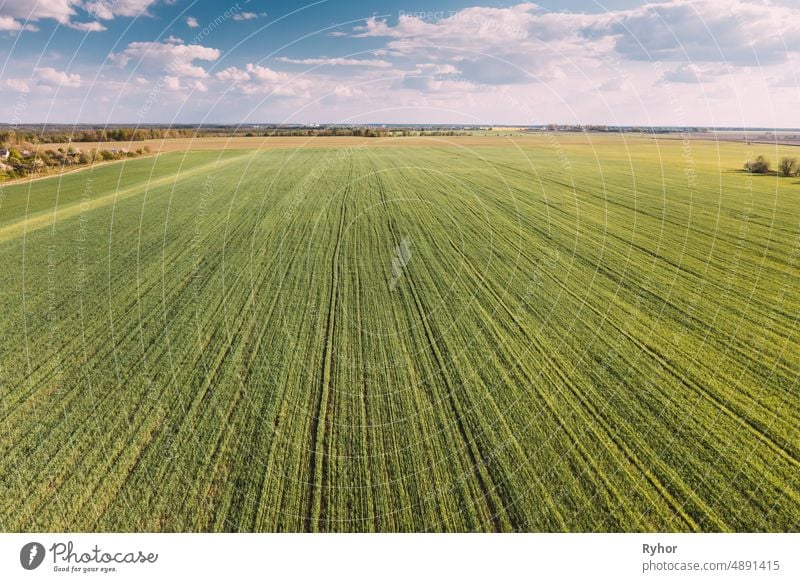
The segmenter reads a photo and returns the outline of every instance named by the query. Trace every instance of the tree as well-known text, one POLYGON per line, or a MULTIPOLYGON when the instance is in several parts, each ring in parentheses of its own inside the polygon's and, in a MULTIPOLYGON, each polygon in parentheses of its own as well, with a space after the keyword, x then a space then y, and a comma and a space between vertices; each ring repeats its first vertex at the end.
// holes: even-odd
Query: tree
POLYGON ((779 165, 779 172, 781 176, 787 177, 792 176, 796 173, 797 169, 797 160, 798 159, 794 158, 785 157, 780 160, 779 165))
POLYGON ((752 173, 759 174, 768 174, 770 171, 771 165, 769 161, 763 155, 759 155, 755 161, 749 161, 745 163, 744 167, 745 171, 752 173))

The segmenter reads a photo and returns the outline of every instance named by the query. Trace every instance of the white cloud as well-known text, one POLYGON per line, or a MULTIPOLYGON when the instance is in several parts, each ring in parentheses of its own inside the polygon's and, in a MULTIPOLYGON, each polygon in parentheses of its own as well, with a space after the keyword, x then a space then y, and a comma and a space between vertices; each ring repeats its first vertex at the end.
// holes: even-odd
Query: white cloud
POLYGON ((591 15, 568 13, 550 13, 531 3, 523 3, 507 8, 470 7, 452 14, 446 18, 430 21, 403 14, 394 25, 385 20, 371 18, 362 26, 354 27, 354 37, 379 37, 388 40, 385 48, 393 57, 423 58, 435 61, 440 66, 458 68, 466 81, 482 84, 500 85, 538 82, 556 79, 563 76, 562 66, 571 63, 581 65, 590 58, 585 40, 578 31, 590 21, 591 15))
POLYGON ((216 73, 216 78, 223 81, 239 82, 250 81, 250 76, 246 70, 243 70, 236 67, 229 67, 216 73))
POLYGON ((53 19, 61 23, 65 23, 77 14, 75 7, 81 4, 80 0, 41 0, 37 1, 25 0, 4 0, 0 5, 0 15, 5 16, 10 16, 15 18, 28 20, 53 19))
POLYGON ((18 22, 14 19, 8 16, 0 16, 0 31, 16 31, 22 29, 22 24, 18 22))
POLYGON ((488 90, 486 86, 481 86, 471 82, 456 78, 437 78, 426 76, 417 76, 411 75, 404 78, 403 83, 404 87, 417 90, 426 93, 450 93, 456 96, 464 96, 476 92, 488 90))
POLYGON ((204 68, 194 63, 194 61, 215 61, 222 55, 218 49, 196 45, 154 42, 132 42, 124 51, 110 55, 110 60, 114 63, 123 67, 133 62, 137 69, 154 72, 160 72, 173 77, 186 77, 201 78, 205 76, 206 72, 204 68))
POLYGON ((745 65, 754 65, 784 62, 790 52, 800 50, 800 9, 756 0, 669 0, 664 2, 649 3, 637 9, 609 13, 588 28, 588 34, 608 35, 614 38, 616 51, 627 58, 651 61, 657 60, 685 62, 723 62, 745 65))
POLYGON ((131 17, 147 15, 147 8, 156 3, 157 0, 93 0, 85 4, 86 11, 98 18, 108 20, 112 19, 116 16, 122 16, 131 17))
POLYGON ((470 7, 433 22, 402 14, 394 23, 372 17, 363 25, 353 28, 353 37, 386 38, 386 49, 404 54, 433 55, 437 60, 454 62, 458 59, 474 64, 463 68, 464 75, 475 81, 496 84, 531 81, 521 69, 548 80, 559 76, 558 69, 569 63, 584 69, 604 58, 616 58, 614 52, 625 60, 661 61, 681 63, 714 62, 738 65, 761 65, 784 62, 800 50, 800 8, 755 0, 667 0, 647 3, 636 9, 592 13, 548 12, 529 2, 505 8, 470 7))
POLYGON ((30 91, 30 85, 26 80, 22 79, 16 79, 12 78, 5 81, 5 85, 11 89, 18 92, 27 93, 30 91))
POLYGON ((96 21, 91 22, 87 22, 83 23, 77 22, 71 22, 66 25, 69 27, 78 30, 86 32, 99 32, 107 30, 105 26, 100 23, 96 21))
MULTIPOLYGON (((104 20, 110 20, 117 16, 135 16, 147 14, 146 9, 159 0, 35 0, 1 0, 0 5, 0 30, 18 30, 18 28, 3 28, 3 26, 11 27, 20 20, 26 20, 32 22, 47 19, 52 19, 64 26, 86 32, 98 32, 106 29, 103 25, 97 22, 77 22, 73 20, 81 14, 104 20)), ((36 30, 35 26, 29 25, 23 27, 28 30, 36 30)))
POLYGON ((267 16, 266 12, 257 13, 251 12, 238 12, 233 15, 233 20, 237 21, 241 21, 252 20, 267 16))
POLYGON ((364 90, 360 88, 351 86, 343 85, 337 85, 332 89, 332 94, 337 97, 350 99, 355 98, 361 98, 367 96, 364 90))
POLYGON ((178 77, 170 76, 164 76, 162 79, 163 85, 167 90, 174 91, 180 91, 181 89, 180 79, 178 77))
POLYGON ((429 63, 416 64, 417 69, 421 72, 432 75, 454 75, 460 72, 455 66, 449 64, 429 63))
POLYGON ((671 83, 702 83, 713 82, 716 77, 723 72, 713 69, 709 67, 705 67, 689 63, 691 64, 682 64, 674 69, 665 71, 662 77, 662 82, 671 83))
POLYGON ((3 84, 7 87, 15 91, 26 93, 30 92, 35 89, 41 90, 43 93, 51 92, 53 88, 77 88, 81 87, 81 78, 79 74, 71 74, 49 67, 35 68, 30 77, 26 79, 20 78, 10 78, 5 80, 3 84))
POLYGON ((375 17, 369 18, 364 25, 355 27, 355 37, 359 38, 374 37, 387 37, 402 38, 415 37, 435 33, 438 25, 426 22, 419 18, 403 15, 398 20, 397 26, 391 27, 386 20, 380 20, 375 17))
POLYGON ((19 31, 23 30, 32 31, 36 31, 39 29, 33 25, 29 24, 24 24, 20 22, 9 16, 0 15, 0 31, 19 31))
MULTIPOLYGON (((162 89, 167 92, 179 94, 178 96, 186 97, 185 91, 196 91, 204 93, 208 90, 208 85, 201 79, 188 78, 171 75, 163 75, 157 81, 155 86, 157 88, 148 93, 144 93, 148 98, 162 89)), ((150 85, 149 81, 138 76, 135 81, 137 87, 145 87, 150 85)), ((132 89, 131 85, 126 85, 124 89, 132 89)))
POLYGON ((281 62, 313 66, 339 66, 360 67, 383 68, 389 68, 393 65, 386 60, 374 59, 327 58, 315 58, 295 59, 284 57, 278 57, 276 60, 281 62))
MULTIPOLYGON (((434 44, 448 44, 454 41, 458 44, 467 43, 476 47, 509 46, 515 41, 536 37, 541 39, 565 35, 582 15, 567 13, 546 13, 538 5, 531 3, 522 3, 506 8, 468 7, 436 21, 427 21, 418 17, 407 15, 401 15, 393 27, 385 20, 380 20, 374 17, 367 20, 366 25, 354 27, 355 37, 380 37, 400 39, 423 39, 434 44), (550 29, 557 29, 558 35, 553 34, 550 29)), ((405 46, 403 42, 397 46, 405 46)))
POLYGON ((76 88, 81 86, 81 77, 77 74, 69 74, 50 67, 44 67, 35 69, 34 76, 38 83, 45 86, 66 87, 76 88))
MULTIPOLYGON (((548 11, 528 1, 504 8, 471 7, 431 21, 405 14, 396 19, 371 18, 351 30, 350 37, 382 39, 385 44, 371 54, 392 65, 383 76, 399 78, 389 88, 372 84, 379 80, 367 70, 343 70, 330 79, 343 87, 366 83, 383 104, 445 104, 448 98, 454 108, 484 108, 489 121, 505 115, 525 116, 524 122, 559 120, 575 123, 578 115, 583 122, 614 122, 617 114, 627 122, 699 123, 697 117, 709 114, 689 107, 691 100, 723 95, 732 102, 739 100, 730 93, 744 83, 761 102, 768 101, 766 85, 791 86, 796 83, 782 71, 772 74, 770 68, 787 61, 800 62, 800 6, 757 0, 667 0, 644 3, 636 9, 584 13, 548 11), (500 95, 513 95, 515 107, 490 105, 500 95), (766 78, 757 83, 750 67, 760 63, 766 78), (669 99, 663 87, 672 83, 669 99), (676 103, 688 103, 679 109, 676 103)), ((306 64, 324 64, 326 59, 281 59, 306 64)), ((731 106, 723 115, 735 115, 740 111, 731 106)))
POLYGON ((258 65, 247 64, 245 68, 229 67, 217 73, 215 77, 219 80, 228 82, 232 84, 243 93, 250 95, 257 94, 272 94, 282 96, 294 96, 305 93, 313 84, 311 80, 304 78, 296 78, 289 74, 258 65))
POLYGON ((200 26, 198 21, 195 17, 189 16, 186 19, 186 23, 189 28, 197 28, 200 26))

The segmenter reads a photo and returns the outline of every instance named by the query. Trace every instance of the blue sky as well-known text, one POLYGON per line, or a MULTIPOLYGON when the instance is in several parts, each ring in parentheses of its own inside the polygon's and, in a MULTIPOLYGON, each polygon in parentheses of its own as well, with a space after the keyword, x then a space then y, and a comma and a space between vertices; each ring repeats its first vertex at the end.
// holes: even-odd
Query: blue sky
POLYGON ((797 67, 800 62, 800 6, 789 0, 658 0, 651 3, 631 0, 540 0, 536 3, 487 0, 400 0, 291 2, 267 0, 0 0, 0 121, 8 123, 339 122, 534 124, 551 122, 664 125, 799 126, 797 67))

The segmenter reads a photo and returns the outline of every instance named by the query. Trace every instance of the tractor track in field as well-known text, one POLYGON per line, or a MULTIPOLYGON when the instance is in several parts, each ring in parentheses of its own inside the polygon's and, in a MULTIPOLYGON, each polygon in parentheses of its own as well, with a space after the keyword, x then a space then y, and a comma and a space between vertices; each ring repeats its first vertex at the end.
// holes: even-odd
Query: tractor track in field
MULTIPOLYGON (((740 420, 755 436, 771 446, 775 452, 787 459, 791 463, 800 466, 800 461, 794 448, 787 450, 777 442, 769 435, 759 430, 760 421, 751 419, 744 410, 737 410, 738 406, 727 403, 719 396, 709 391, 693 380, 680 374, 675 370, 673 365, 657 352, 655 348, 648 345, 620 326, 618 322, 602 313, 593 305, 582 300, 574 290, 569 288, 556 277, 549 274, 548 277, 561 287, 563 291, 585 305, 595 314, 640 347, 642 353, 646 354, 659 363, 661 367, 669 371, 675 378, 688 387, 698 392, 719 405, 726 415, 735 420, 740 420)), ((632 246, 655 259, 664 261, 683 272, 687 272, 683 267, 659 256, 639 245, 634 244, 630 241, 606 231, 605 232, 621 242, 632 246)), ((599 264, 594 264, 581 255, 576 255, 572 257, 591 269, 597 269, 599 264)), ((610 274, 615 272, 604 266, 602 270, 606 271, 610 274)), ((604 245, 611 251, 614 247, 610 245, 604 245)), ((502 232, 498 234, 502 237, 508 239, 502 232)), ((742 353, 738 347, 734 346, 735 350, 742 353)), ((665 302, 669 303, 668 299, 661 298, 665 302)), ((614 281, 618 285, 622 286, 618 281, 614 281)), ((779 367, 786 368, 780 363, 779 367)))
POLYGON ((320 366, 320 393, 315 411, 311 416, 310 436, 311 434, 308 478, 309 488, 305 519, 306 532, 319 530, 321 523, 326 521, 326 498, 327 475, 330 469, 326 466, 328 459, 326 451, 329 429, 332 399, 330 394, 335 365, 333 356, 336 327, 336 318, 339 295, 340 259, 347 207, 348 196, 352 187, 353 162, 351 158, 349 162, 346 183, 342 191, 341 208, 335 242, 331 260, 331 279, 329 305, 326 321, 322 359, 320 366))
MULTIPOLYGON (((294 261, 298 254, 301 245, 293 245, 283 273, 282 282, 287 278, 291 271, 294 261)), ((286 418, 286 411, 287 399, 285 394, 281 398, 278 412, 273 429, 273 433, 279 430, 281 419, 286 418)), ((271 301, 267 321, 271 321, 280 299, 280 294, 276 293, 271 301)), ((314 455, 316 444, 316 427, 310 431, 312 444, 309 448, 310 457, 314 455)), ((261 484, 258 493, 260 499, 263 498, 268 471, 264 471, 262 474, 261 484)), ((293 225, 299 222, 301 218, 300 213, 292 213, 290 222, 286 227, 287 231, 293 225)), ((276 453, 274 444, 269 449, 267 461, 265 463, 266 466, 271 466, 273 457, 276 453)), ((309 518, 308 505, 305 510, 304 522, 305 526, 310 526, 314 521, 309 518)), ((312 473, 309 474, 306 486, 309 488, 309 496, 313 493, 312 473)), ((303 315, 305 316, 309 302, 307 300, 303 315)), ((260 519, 257 513, 253 518, 256 520, 260 519)), ((319 409, 317 409, 315 414, 319 415, 319 409)))
MULTIPOLYGON (((477 444, 470 436, 463 419, 463 415, 455 399, 455 387, 447 374, 448 366, 437 345, 435 334, 425 313, 424 306, 418 292, 416 281, 411 269, 407 269, 403 275, 410 281, 408 286, 412 295, 418 318, 423 327, 429 349, 436 363, 440 378, 444 382, 448 401, 451 412, 471 465, 471 469, 482 492, 483 499, 487 506, 494 531, 503 531, 509 529, 509 525, 513 528, 513 524, 508 523, 508 517, 502 513, 504 505, 494 493, 499 487, 490 483, 491 476, 483 474, 487 471, 477 444)), ((399 233, 393 220, 389 219, 389 204, 384 185, 380 177, 380 173, 376 171, 377 182, 383 204, 387 214, 387 223, 394 241, 398 246, 401 242, 403 236, 399 233)))
MULTIPOLYGON (((564 418, 558 411, 552 398, 539 388, 537 380, 523 364, 523 358, 509 345, 502 345, 510 362, 509 370, 518 369, 532 386, 550 414, 556 421, 561 429, 567 436, 586 465, 587 470, 591 469, 602 482, 607 492, 613 494, 617 503, 626 503, 600 469, 588 450, 581 442, 569 425, 569 418, 564 418)), ((528 332, 522 323, 496 291, 479 273, 467 256, 450 240, 454 250, 462 258, 469 269, 472 279, 491 295, 517 329, 531 346, 535 346, 540 358, 546 362, 557 377, 556 366, 548 356, 547 352, 534 335, 528 332)), ((489 314, 481 303, 477 302, 476 307, 483 314, 488 326, 494 331, 499 343, 505 335, 496 322, 496 314, 489 314)), ((521 451, 521 446, 501 416, 497 415, 510 435, 510 442, 521 451)), ((551 505, 551 510, 565 528, 567 523, 556 507, 551 505)), ((548 374, 542 369, 539 376, 544 375, 551 382, 563 383, 564 378, 560 377, 560 382, 553 378, 553 374, 548 374)), ((499 372, 508 380, 508 371, 500 367, 499 372)), ((486 396, 494 401, 490 391, 486 396)), ((608 448, 610 454, 615 455, 614 451, 608 448)), ((572 415, 579 413, 576 409, 572 415)), ((647 497, 646 492, 641 493, 647 497)))
MULTIPOLYGON (((270 322, 272 322, 280 299, 280 293, 275 293, 271 299, 264 318, 261 329, 254 340, 248 336, 248 341, 253 343, 252 347, 248 346, 249 357, 243 365, 245 374, 238 376, 242 386, 246 388, 249 384, 254 365, 260 352, 270 322)), ((255 329, 255 322, 260 321, 255 310, 255 299, 256 295, 255 288, 261 288, 261 284, 252 286, 249 296, 247 308, 242 311, 248 313, 253 323, 251 329, 255 329)), ((288 260, 278 279, 282 285, 291 271, 292 263, 298 251, 299 246, 293 246, 288 260)), ((260 499, 264 491, 264 486, 267 475, 267 471, 262 471, 259 481, 259 487, 256 495, 260 499)), ((269 269, 261 269, 259 283, 263 283, 273 272, 269 269)), ((257 512, 253 517, 252 528, 256 529, 257 512)), ((288 227, 297 222, 298 218, 294 214, 288 227)), ((272 432, 277 432, 279 424, 277 418, 272 432)), ((257 431, 257 418, 250 423, 254 425, 253 430, 257 431)), ((269 462, 265 459, 264 466, 269 462)), ((255 233, 256 224, 253 231, 255 233)))
MULTIPOLYGON (((792 464, 799 464, 791 452, 785 449, 766 434, 762 432, 743 414, 738 414, 722 401, 720 397, 712 393, 693 380, 677 372, 671 362, 668 361, 653 348, 636 338, 611 317, 603 314, 594 306, 581 300, 577 293, 566 286, 555 275, 546 275, 566 293, 586 305, 591 312, 602 319, 627 338, 662 369, 666 370, 679 382, 717 404, 726 416, 741 423, 757 438, 772 448, 774 452, 792 464)), ((660 493, 666 494, 671 506, 677 509, 679 514, 688 517, 674 498, 649 470, 645 467, 632 450, 616 437, 604 417, 597 415, 596 407, 571 389, 579 399, 592 413, 592 417, 597 419, 611 441, 616 443, 634 465, 638 467, 660 493)), ((682 494, 686 495, 703 508, 707 516, 711 517, 720 528, 726 527, 720 519, 713 514, 704 501, 694 494, 688 486, 684 484, 682 494)), ((502 306, 509 315, 515 321, 522 332, 530 341, 534 341, 495 292, 490 290, 496 299, 498 305, 502 306)), ((667 470, 673 482, 683 483, 666 464, 660 462, 662 470, 667 470)), ((689 520, 694 529, 699 529, 695 521, 689 520)), ((564 376, 564 386, 572 386, 564 376)), ((453 245, 456 252, 461 253, 459 249, 453 245)), ((476 275, 477 279, 481 281, 480 277, 476 275)), ((577 257, 582 261, 583 257, 577 257)))
MULTIPOLYGON (((358 268, 354 270, 355 276, 355 299, 357 319, 358 341, 358 350, 361 360, 359 375, 360 382, 359 387, 359 396, 361 416, 361 425, 360 436, 363 453, 369 459, 372 451, 368 420, 370 412, 368 394, 368 381, 366 375, 366 367, 368 359, 364 334, 362 287, 361 277, 358 268)), ((373 485, 372 481, 373 477, 369 465, 365 471, 366 482, 365 487, 367 494, 367 504, 369 508, 370 521, 375 532, 380 531, 376 504, 374 498, 373 485)), ((356 256, 360 255, 356 250, 356 256)))
MULTIPOLYGON (((605 436, 615 443, 616 447, 641 474, 647 476, 653 486, 667 504, 693 529, 698 529, 697 525, 692 519, 682 508, 681 504, 668 492, 667 488, 650 473, 643 463, 624 442, 620 441, 591 404, 575 390, 561 368, 552 361, 544 347, 539 345, 538 339, 527 332, 524 326, 508 307, 505 302, 478 272, 466 255, 450 240, 450 244, 455 252, 465 261, 478 285, 488 291, 495 303, 503 309, 530 344, 538 346, 538 351, 543 358, 550 363, 550 367, 560 379, 559 383, 569 388, 575 398, 585 406, 589 406, 590 417, 582 415, 587 421, 592 418, 598 421, 603 429, 605 436)), ((554 408, 553 404, 542 392, 538 393, 542 397, 555 417, 574 443, 578 444, 574 434, 554 408)), ((524 366, 518 366, 535 386, 535 383, 524 366)), ((702 501, 689 494, 702 505, 702 501)))
MULTIPOLYGON (((558 378, 558 383, 564 386, 570 386, 570 391, 577 397, 579 402, 586 404, 585 400, 571 388, 571 384, 559 366, 552 361, 544 347, 539 345, 538 339, 534 337, 525 330, 524 326, 508 307, 505 302, 487 282, 485 276, 481 276, 463 252, 455 245, 451 238, 450 243, 454 250, 466 263, 479 287, 484 288, 493 298, 497 305, 501 306, 530 344, 538 346, 537 352, 548 362, 558 378)), ((564 431, 570 436, 570 440, 577 446, 577 450, 588 460, 588 452, 580 445, 573 431, 570 430, 566 421, 557 411, 552 401, 543 392, 537 391, 564 431)), ((655 489, 660 493, 665 502, 679 514, 683 515, 690 525, 694 522, 683 512, 675 499, 668 493, 661 483, 654 482, 655 489)), ((634 456, 630 456, 630 450, 616 440, 612 432, 606 426, 603 431, 617 446, 618 450, 623 452, 627 458, 639 471, 645 471, 639 459, 634 456)), ((518 367, 535 387, 536 384, 526 368, 520 364, 522 360, 517 357, 518 367)), ((587 421, 595 416, 580 415, 587 421)), ((614 456, 614 451, 608 451, 614 456)), ((491 316, 487 320, 492 321, 491 316)), ((590 466, 594 465, 590 460, 590 466)))
MULTIPOLYGON (((549 364, 549 368, 556 377, 556 383, 568 388, 577 402, 586 406, 586 402, 574 388, 561 367, 553 359, 537 337, 529 332, 498 293, 479 272, 468 257, 450 240, 452 248, 465 262, 474 281, 492 297, 496 306, 500 307, 525 339, 528 345, 534 346, 541 359, 549 364)), ((562 417, 551 398, 535 387, 537 393, 581 456, 591 468, 597 468, 589 453, 569 427, 568 419, 562 417)), ((592 431, 599 437, 606 436, 609 440, 599 438, 600 442, 611 442, 615 444, 615 448, 622 452, 627 461, 641 471, 645 470, 641 460, 622 444, 602 421, 594 408, 589 408, 589 417, 575 409, 575 413, 587 421, 591 419, 598 421, 603 429, 603 434, 598 433, 593 427, 592 431)), ((664 501, 686 520, 689 525, 696 528, 696 524, 683 512, 679 504, 660 482, 651 480, 651 483, 664 501)), ((503 346, 516 363, 515 368, 520 370, 533 387, 537 386, 536 380, 522 363, 521 359, 509 345, 503 346)), ((478 309, 484 313, 491 326, 495 326, 494 317, 485 311, 484 307, 478 303, 478 309)), ((598 471, 598 475, 605 483, 609 491, 619 496, 618 492, 610 486, 602 472, 598 471)), ((611 455, 616 457, 616 452, 607 447, 611 455)), ((498 337, 503 337, 503 333, 497 333, 498 337)), ((642 495, 648 496, 643 490, 642 495)))

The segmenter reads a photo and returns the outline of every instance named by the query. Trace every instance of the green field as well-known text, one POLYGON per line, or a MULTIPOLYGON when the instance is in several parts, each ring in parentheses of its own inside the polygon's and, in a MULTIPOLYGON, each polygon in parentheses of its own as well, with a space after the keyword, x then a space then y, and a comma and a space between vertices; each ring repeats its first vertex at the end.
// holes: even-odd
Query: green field
MULTIPOLYGON (((0 531, 796 531, 800 528, 800 184, 796 179, 742 174, 748 146, 678 141, 561 135, 519 138, 467 149, 458 145, 172 153, 1 189, 0 194, 0 476, 0 531)), ((774 159, 774 147, 750 146, 774 159)))

